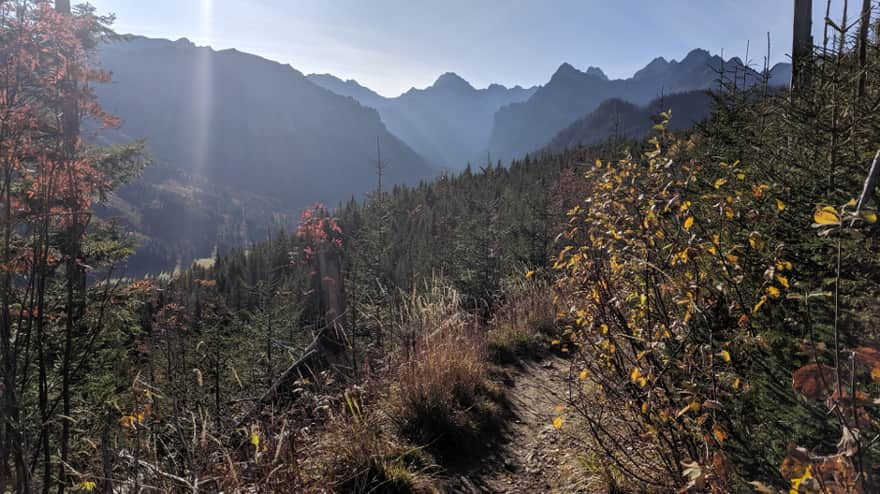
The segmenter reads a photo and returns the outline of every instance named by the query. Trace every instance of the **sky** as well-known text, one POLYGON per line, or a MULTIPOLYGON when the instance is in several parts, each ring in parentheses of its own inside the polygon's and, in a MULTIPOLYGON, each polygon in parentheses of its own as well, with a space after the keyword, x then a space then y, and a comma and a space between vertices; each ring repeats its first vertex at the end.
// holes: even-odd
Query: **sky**
MULTIPOLYGON (((443 72, 455 72, 479 88, 494 83, 529 86, 545 83, 564 61, 582 70, 598 65, 611 78, 626 78, 655 58, 682 59, 692 48, 704 48, 715 54, 744 58, 749 43, 749 58, 756 67, 762 67, 767 51, 767 32, 771 35, 770 63, 787 61, 791 43, 793 0, 147 0, 88 0, 102 13, 116 13, 116 32, 172 39, 185 37, 197 44, 220 49, 233 48, 293 66, 304 73, 330 73, 344 79, 352 78, 386 96, 395 96, 412 87, 427 87, 443 72)), ((825 1, 814 1, 814 32, 821 39, 819 20, 824 17, 825 1)))

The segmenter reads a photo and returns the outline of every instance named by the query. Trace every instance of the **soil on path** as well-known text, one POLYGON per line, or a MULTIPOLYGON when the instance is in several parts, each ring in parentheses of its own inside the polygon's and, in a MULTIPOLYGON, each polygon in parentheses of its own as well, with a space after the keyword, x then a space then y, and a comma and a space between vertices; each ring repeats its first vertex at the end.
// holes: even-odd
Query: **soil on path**
POLYGON ((540 361, 524 361, 514 367, 508 367, 506 380, 509 415, 500 438, 493 444, 485 444, 489 453, 473 468, 457 474, 450 481, 449 491, 459 493, 564 493, 591 492, 585 470, 580 463, 574 438, 562 431, 556 431, 552 420, 559 415, 557 407, 566 402, 565 393, 572 378, 568 361, 557 356, 549 355, 540 361))

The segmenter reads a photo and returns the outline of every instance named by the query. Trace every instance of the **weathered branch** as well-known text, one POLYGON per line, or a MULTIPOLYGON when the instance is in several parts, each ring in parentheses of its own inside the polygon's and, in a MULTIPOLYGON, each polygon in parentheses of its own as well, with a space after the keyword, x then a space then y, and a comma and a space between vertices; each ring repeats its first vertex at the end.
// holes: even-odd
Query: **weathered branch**
POLYGON ((243 416, 235 422, 236 429, 244 425, 258 415, 265 405, 275 400, 289 386, 298 379, 314 374, 314 370, 324 367, 332 367, 340 362, 340 356, 345 357, 346 347, 338 344, 340 328, 337 323, 345 316, 344 312, 319 331, 312 343, 307 346, 300 358, 289 366, 255 402, 254 406, 243 416))
POLYGON ((197 493, 198 491, 200 481, 197 477, 191 481, 179 476, 163 471, 157 466, 143 460, 136 458, 124 450, 119 452, 120 457, 133 463, 138 467, 142 467, 157 475, 184 485, 193 493, 197 493))
POLYGON ((865 182, 856 207, 856 213, 860 212, 863 207, 874 198, 874 194, 878 181, 880 178, 880 151, 879 149, 874 158, 868 175, 865 182))

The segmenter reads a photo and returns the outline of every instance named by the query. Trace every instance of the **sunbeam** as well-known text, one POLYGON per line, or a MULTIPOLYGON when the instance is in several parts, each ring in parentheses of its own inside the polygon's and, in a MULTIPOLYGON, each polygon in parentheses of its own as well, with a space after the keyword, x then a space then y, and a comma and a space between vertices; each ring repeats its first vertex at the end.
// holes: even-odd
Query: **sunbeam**
MULTIPOLYGON (((197 51, 194 67, 192 95, 194 95, 192 118, 195 126, 195 137, 193 141, 193 169, 198 173, 205 172, 208 152, 208 148, 212 124, 212 110, 213 89, 211 48, 204 48, 197 51)), ((213 39, 212 18, 214 0, 200 0, 199 34, 198 38, 201 44, 210 47, 213 39)))

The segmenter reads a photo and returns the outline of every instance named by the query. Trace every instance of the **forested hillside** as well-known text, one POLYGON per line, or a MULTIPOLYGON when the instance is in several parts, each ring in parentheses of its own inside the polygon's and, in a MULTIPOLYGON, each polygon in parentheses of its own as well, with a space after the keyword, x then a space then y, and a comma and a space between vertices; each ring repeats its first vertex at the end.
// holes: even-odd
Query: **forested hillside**
POLYGON ((708 91, 692 91, 659 98, 642 107, 620 99, 612 99, 604 102, 595 110, 558 133, 545 148, 551 151, 561 151, 599 144, 609 140, 614 141, 640 139, 647 137, 651 132, 659 114, 665 111, 671 111, 675 116, 675 120, 670 123, 670 130, 688 129, 705 120, 712 113, 713 99, 708 91))
POLYGON ((216 245, 230 248, 265 238, 270 230, 291 223, 301 209, 317 201, 340 201, 361 196, 373 186, 377 145, 390 163, 385 172, 388 183, 414 183, 435 177, 437 170, 385 128, 376 111, 316 86, 293 68, 233 50, 217 52, 182 39, 174 42, 136 37, 101 44, 99 51, 100 67, 113 73, 113 82, 95 87, 98 102, 123 121, 120 127, 99 132, 97 142, 124 143, 147 138, 147 151, 163 172, 148 172, 140 182, 122 190, 107 207, 145 237, 146 243, 135 260, 135 273, 172 269, 178 261, 187 266, 194 258, 209 256, 216 245))
MULTIPOLYGON (((880 363, 877 189, 880 173, 880 37, 873 2, 865 2, 858 22, 829 25, 826 42, 813 47, 808 28, 795 33, 792 86, 774 90, 769 69, 760 74, 760 83, 721 74, 711 95, 692 93, 657 101, 658 113, 614 100, 570 129, 571 138, 545 151, 404 186, 378 180, 388 163, 380 158, 360 186, 366 193, 334 208, 315 203, 302 212, 293 229, 274 228, 261 240, 164 274, 135 280, 120 275, 135 247, 130 225, 104 216, 127 193, 151 203, 170 200, 131 186, 143 174, 160 183, 182 180, 166 169, 148 167, 144 143, 104 145, 96 137, 126 128, 96 97, 114 78, 97 68, 100 46, 116 37, 94 8, 26 1, 0 4, 0 214, 3 218, 0 281, 0 486, 4 492, 389 492, 574 492, 867 494, 880 491, 880 363), (600 142, 579 141, 578 132, 608 132, 599 119, 616 115, 616 131, 600 142), (705 99, 712 101, 707 118, 695 118, 705 99), (639 121, 651 115, 649 136, 639 121)), ((199 184, 205 213, 221 206, 227 191, 199 184)), ((795 23, 809 21, 811 12, 799 1, 795 23)), ((250 177, 240 183, 260 188, 267 177, 250 177)))

